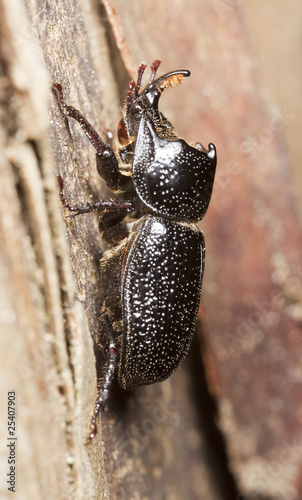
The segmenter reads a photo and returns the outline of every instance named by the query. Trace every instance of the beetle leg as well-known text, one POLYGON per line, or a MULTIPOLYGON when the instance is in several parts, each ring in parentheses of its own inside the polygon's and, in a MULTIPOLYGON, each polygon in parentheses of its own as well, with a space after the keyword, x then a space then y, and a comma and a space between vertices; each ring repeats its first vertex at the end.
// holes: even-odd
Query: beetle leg
POLYGON ((108 359, 107 368, 105 375, 99 386, 99 390, 98 397, 95 403, 94 409, 92 414, 90 428, 90 432, 87 440, 87 444, 90 443, 97 433, 97 429, 96 420, 100 411, 104 409, 108 400, 111 384, 114 376, 116 365, 116 343, 114 339, 114 336, 112 324, 110 316, 107 313, 105 316, 108 327, 109 333, 108 359))
POLYGON ((134 210, 134 206, 132 202, 124 201, 120 202, 114 201, 99 201, 92 203, 71 206, 65 198, 64 193, 64 186, 62 177, 59 174, 57 177, 60 190, 60 196, 62 205, 66 208, 71 212, 74 212, 69 216, 75 216, 81 214, 93 212, 93 211, 114 212, 115 217, 118 211, 124 218, 127 212, 134 210))
POLYGON ((59 105, 63 114, 76 120, 80 125, 88 138, 96 150, 97 164, 97 169, 99 174, 105 181, 110 188, 114 190, 118 190, 119 178, 118 162, 110 143, 112 139, 112 133, 107 131, 107 144, 104 142, 96 131, 84 116, 76 109, 65 102, 64 99, 62 86, 58 83, 54 83, 52 87, 59 105))
POLYGON ((109 248, 117 245, 128 237, 129 233, 129 228, 127 224, 120 222, 117 218, 110 221, 111 226, 106 220, 106 225, 102 225, 102 220, 99 225, 102 238, 109 248))

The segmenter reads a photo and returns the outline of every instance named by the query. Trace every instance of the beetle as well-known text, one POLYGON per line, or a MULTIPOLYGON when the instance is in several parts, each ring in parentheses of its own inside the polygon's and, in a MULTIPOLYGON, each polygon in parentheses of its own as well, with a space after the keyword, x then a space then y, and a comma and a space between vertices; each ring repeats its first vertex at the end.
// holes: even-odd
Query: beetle
POLYGON ((145 62, 139 66, 137 81, 130 81, 118 128, 118 147, 112 148, 110 139, 106 144, 80 112, 65 102, 61 85, 56 82, 52 87, 63 114, 78 121, 96 151, 96 165, 99 174, 118 196, 115 201, 101 201, 85 205, 70 206, 64 196, 63 179, 59 177, 62 205, 76 215, 98 210, 100 231, 109 248, 104 254, 100 262, 103 307, 100 313, 100 328, 106 338, 108 358, 106 372, 101 382, 91 421, 89 441, 97 434, 96 421, 99 411, 104 409, 109 396, 110 386, 116 371, 119 385, 126 390, 164 380, 173 373, 182 361, 188 351, 195 328, 200 298, 205 256, 205 244, 203 235, 196 225, 206 213, 211 197, 216 167, 216 148, 211 142, 206 150, 200 143, 191 146, 177 135, 172 125, 158 109, 159 98, 165 89, 177 85, 191 73, 187 70, 172 71, 156 79, 156 73, 161 61, 155 60, 151 67, 151 76, 147 85, 141 89, 142 78, 146 67, 145 62))

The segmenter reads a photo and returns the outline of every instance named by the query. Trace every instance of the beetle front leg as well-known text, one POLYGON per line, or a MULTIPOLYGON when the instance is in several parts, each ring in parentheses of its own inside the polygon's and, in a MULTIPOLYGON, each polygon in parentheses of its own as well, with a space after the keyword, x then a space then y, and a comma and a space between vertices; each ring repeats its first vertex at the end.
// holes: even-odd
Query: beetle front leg
MULTIPOLYGON (((88 138, 96 150, 97 164, 97 169, 99 174, 105 181, 112 190, 118 190, 119 184, 119 175, 118 162, 114 152, 110 145, 104 142, 96 131, 84 116, 76 109, 65 102, 64 99, 62 86, 58 83, 54 83, 52 87, 61 110, 63 114, 76 120, 80 125, 88 138)), ((107 130, 107 135, 108 143, 110 143, 110 136, 107 130)))
POLYGON ((116 342, 115 342, 112 324, 110 316, 106 314, 105 317, 108 327, 109 335, 108 358, 107 367, 105 375, 103 379, 98 386, 99 390, 98 397, 95 403, 94 409, 91 417, 90 432, 87 440, 87 444, 90 443, 97 433, 97 429, 96 420, 100 411, 103 411, 107 403, 109 396, 110 388, 113 380, 116 367, 116 342))

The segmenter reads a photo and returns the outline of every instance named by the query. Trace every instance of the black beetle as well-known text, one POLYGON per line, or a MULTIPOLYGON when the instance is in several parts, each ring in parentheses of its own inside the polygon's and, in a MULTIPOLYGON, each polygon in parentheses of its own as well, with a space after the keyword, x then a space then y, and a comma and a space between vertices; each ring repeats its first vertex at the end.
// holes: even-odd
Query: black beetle
POLYGON ((97 171, 109 187, 119 195, 120 201, 102 201, 80 206, 70 206, 64 199, 63 180, 59 177, 63 205, 76 214, 97 210, 100 214, 100 229, 106 242, 111 248, 105 252, 100 264, 102 281, 103 307, 101 314, 101 328, 106 334, 108 341, 108 361, 107 370, 100 387, 92 418, 89 440, 97 433, 96 419, 100 409, 105 407, 116 366, 118 381, 122 389, 132 389, 138 386, 162 381, 174 372, 188 351, 195 328, 200 298, 205 252, 204 237, 195 223, 203 218, 210 202, 216 166, 216 152, 214 144, 209 144, 207 151, 199 142, 193 147, 177 136, 172 125, 158 110, 158 101, 164 89, 178 85, 190 72, 186 70, 173 71, 155 79, 160 60, 152 63, 150 81, 141 91, 140 86, 146 64, 139 65, 137 83, 130 81, 122 119, 118 126, 119 146, 114 150, 109 143, 105 144, 81 113, 65 103, 61 85, 56 83, 53 88, 63 114, 78 121, 96 150, 97 171))

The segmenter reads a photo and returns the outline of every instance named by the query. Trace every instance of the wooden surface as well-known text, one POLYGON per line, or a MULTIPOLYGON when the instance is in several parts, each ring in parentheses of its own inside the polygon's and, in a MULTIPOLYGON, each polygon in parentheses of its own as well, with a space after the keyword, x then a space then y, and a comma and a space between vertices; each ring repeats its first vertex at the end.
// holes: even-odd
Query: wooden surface
MULTIPOLYGON (((288 161, 281 135, 293 116, 272 109, 262 96, 237 2, 171 2, 120 0, 90 3, 82 1, 29 2, 0 0, 1 52, 1 131, 0 234, 1 311, 3 338, 1 373, 3 402, 13 387, 18 393, 18 492, 20 498, 163 499, 242 500, 247 498, 294 500, 301 497, 301 345, 302 236, 294 208, 288 161), (111 196, 96 172, 94 151, 77 124, 64 120, 50 91, 51 81, 62 83, 67 101, 80 109, 98 131, 115 130, 119 117, 119 107, 127 89, 128 72, 132 77, 138 63, 144 60, 149 64, 155 59, 162 59, 162 70, 190 69, 192 76, 162 98, 161 108, 187 141, 215 142, 218 153, 218 173, 210 209, 200 226, 205 232, 207 247, 206 269, 199 329, 187 361, 168 381, 127 393, 114 386, 109 406, 101 419, 100 432, 90 447, 84 447, 90 413, 97 390, 92 338, 98 333, 98 311, 100 306, 98 262, 104 247, 100 238, 95 214, 63 220, 54 175, 60 173, 65 180, 67 200, 76 204, 111 196)), ((4 445, 1 449, 1 482, 7 470, 7 451, 4 445)), ((5 422, 5 405, 0 422, 5 422)), ((5 424, 0 436, 6 436, 5 424)))

